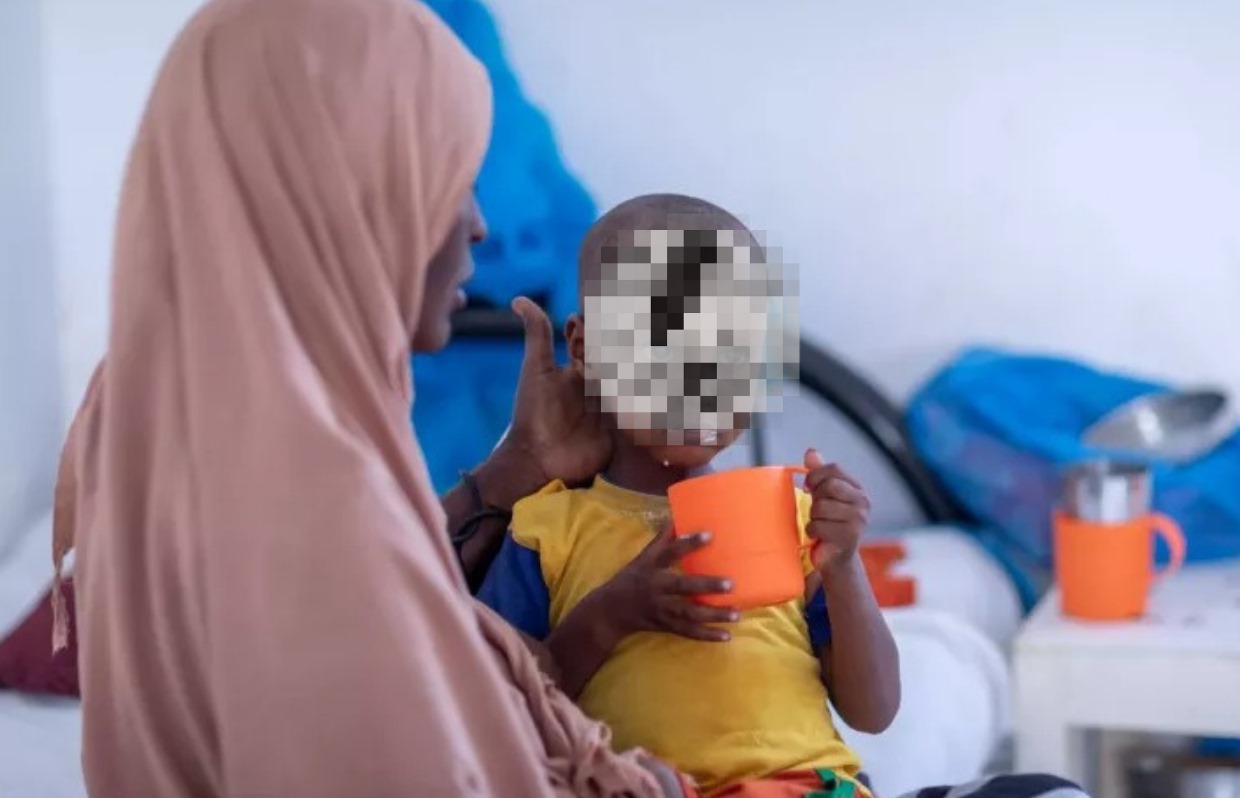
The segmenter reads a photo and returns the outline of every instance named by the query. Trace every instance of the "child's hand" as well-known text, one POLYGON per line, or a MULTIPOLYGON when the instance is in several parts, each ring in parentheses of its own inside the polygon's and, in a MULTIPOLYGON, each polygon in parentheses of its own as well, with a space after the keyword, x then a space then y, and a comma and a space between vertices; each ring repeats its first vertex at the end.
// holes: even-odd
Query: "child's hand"
POLYGON ((868 522, 870 502, 860 484, 835 464, 825 464, 820 454, 814 448, 806 452, 805 465, 809 472, 805 480, 806 490, 811 494, 812 502, 807 534, 819 543, 814 550, 815 566, 822 572, 847 564, 855 557, 861 537, 868 522))
POLYGON ((738 621, 739 613, 733 609, 702 606, 691 599, 696 595, 728 593, 732 584, 725 578, 685 575, 674 568, 687 555, 710 543, 709 532, 676 538, 669 523, 656 539, 636 558, 599 590, 606 594, 601 603, 612 631, 620 640, 635 632, 663 632, 703 641, 724 642, 730 639, 729 632, 709 625, 738 621))

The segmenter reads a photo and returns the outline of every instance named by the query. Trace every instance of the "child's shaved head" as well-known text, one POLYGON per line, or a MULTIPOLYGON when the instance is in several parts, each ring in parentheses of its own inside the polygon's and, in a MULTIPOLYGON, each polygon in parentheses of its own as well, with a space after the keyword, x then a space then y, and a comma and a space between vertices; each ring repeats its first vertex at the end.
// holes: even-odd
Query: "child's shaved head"
MULTIPOLYGON (((752 248, 760 254, 756 239, 746 226, 732 214, 720 207, 702 199, 676 194, 646 194, 626 201, 602 216, 588 231, 579 253, 579 273, 582 292, 599 281, 604 263, 617 263, 620 255, 619 248, 630 246, 629 242, 637 231, 683 231, 704 234, 726 231, 737 234, 738 244, 752 248)), ((692 244, 686 241, 683 261, 694 261, 693 255, 705 255, 709 263, 716 253, 699 251, 711 236, 691 234, 692 244)))
POLYGON ((672 445, 727 445, 750 413, 766 410, 772 379, 787 372, 788 361, 795 362, 796 350, 788 352, 788 322, 795 324, 795 307, 784 302, 787 285, 778 264, 770 266, 755 236, 736 216, 707 201, 677 194, 653 194, 626 201, 604 215, 586 235, 579 258, 583 318, 571 326, 579 334, 570 336, 575 361, 580 362, 590 393, 599 397, 625 430, 666 432, 660 439, 672 445))

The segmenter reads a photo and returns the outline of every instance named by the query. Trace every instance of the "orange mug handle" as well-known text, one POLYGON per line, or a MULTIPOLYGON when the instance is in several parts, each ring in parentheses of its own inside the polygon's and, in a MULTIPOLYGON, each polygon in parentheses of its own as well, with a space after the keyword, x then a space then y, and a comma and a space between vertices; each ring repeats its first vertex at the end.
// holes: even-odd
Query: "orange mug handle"
MULTIPOLYGON (((815 539, 811 539, 799 547, 802 552, 809 550, 811 559, 812 560, 816 559, 817 550, 821 546, 822 541, 815 539)), ((809 473, 809 469, 802 465, 800 466, 783 466, 791 474, 798 474, 804 476, 809 473)))
POLYGON ((1186 554, 1186 539, 1179 524, 1169 517, 1160 513, 1152 513, 1153 529, 1164 541, 1168 546, 1171 556, 1171 560, 1165 567, 1155 574, 1155 578, 1160 580, 1175 574, 1183 565, 1186 554))

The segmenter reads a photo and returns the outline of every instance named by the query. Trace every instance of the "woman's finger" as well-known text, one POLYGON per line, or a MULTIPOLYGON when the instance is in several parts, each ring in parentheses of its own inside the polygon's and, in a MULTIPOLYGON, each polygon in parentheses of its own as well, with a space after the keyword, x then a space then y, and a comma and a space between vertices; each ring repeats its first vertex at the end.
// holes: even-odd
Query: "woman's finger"
POLYGON ((525 297, 517 297, 511 304, 511 308, 521 319, 524 329, 524 349, 522 369, 524 374, 527 368, 531 375, 545 373, 555 369, 554 338, 551 321, 547 315, 536 303, 525 297))

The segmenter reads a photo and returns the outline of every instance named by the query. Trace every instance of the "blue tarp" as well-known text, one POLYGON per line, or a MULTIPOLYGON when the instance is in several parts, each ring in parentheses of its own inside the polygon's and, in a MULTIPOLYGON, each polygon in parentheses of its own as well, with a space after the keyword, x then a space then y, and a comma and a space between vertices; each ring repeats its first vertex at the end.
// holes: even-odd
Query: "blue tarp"
MULTIPOLYGON (((524 96, 503 51, 495 22, 486 7, 476 0, 429 0, 428 6, 442 17, 488 69, 493 86, 495 114, 492 141, 477 184, 478 198, 489 227, 489 239, 475 249, 476 273, 468 288, 471 296, 503 308, 521 294, 542 300, 556 324, 561 324, 577 306, 576 252, 597 211, 591 199, 563 163, 546 117, 524 96)), ((457 342, 438 354, 414 357, 415 395, 413 418, 436 488, 442 492, 456 483, 459 470, 473 467, 486 456, 510 420, 512 399, 521 358, 520 343, 457 342)))
POLYGON ((465 341, 454 344, 440 355, 415 358, 417 385, 413 417, 419 441, 423 448, 436 490, 443 492, 458 482, 460 470, 473 468, 487 456, 509 423, 522 353, 521 344, 498 341, 465 341))
MULTIPOLYGON (((1168 390, 1165 385, 1096 370, 1065 359, 1016 355, 993 350, 977 349, 966 352, 945 368, 912 398, 907 417, 908 430, 919 452, 957 498, 978 520, 1045 567, 1051 564, 1051 515, 1059 497, 1063 468, 1075 462, 1113 453, 1091 449, 1080 441, 1086 429, 1111 410, 1140 395, 1168 390)), ((1235 436, 1198 461, 1177 465, 1150 459, 1155 489, 1154 508, 1174 518, 1186 532, 1188 560, 1211 560, 1240 554, 1240 436, 1235 436)), ((1167 555, 1160 543, 1158 557, 1164 562, 1167 555)))
POLYGON ((484 5, 476 0, 429 0, 428 5, 442 17, 487 68, 493 85, 495 116, 491 144, 478 181, 478 195, 491 235, 475 252, 478 270, 470 286, 471 294, 504 307, 516 296, 545 294, 552 317, 561 321, 576 309, 576 256, 580 242, 597 214, 593 201, 563 163, 547 118, 524 96, 502 48, 494 20, 484 5))

